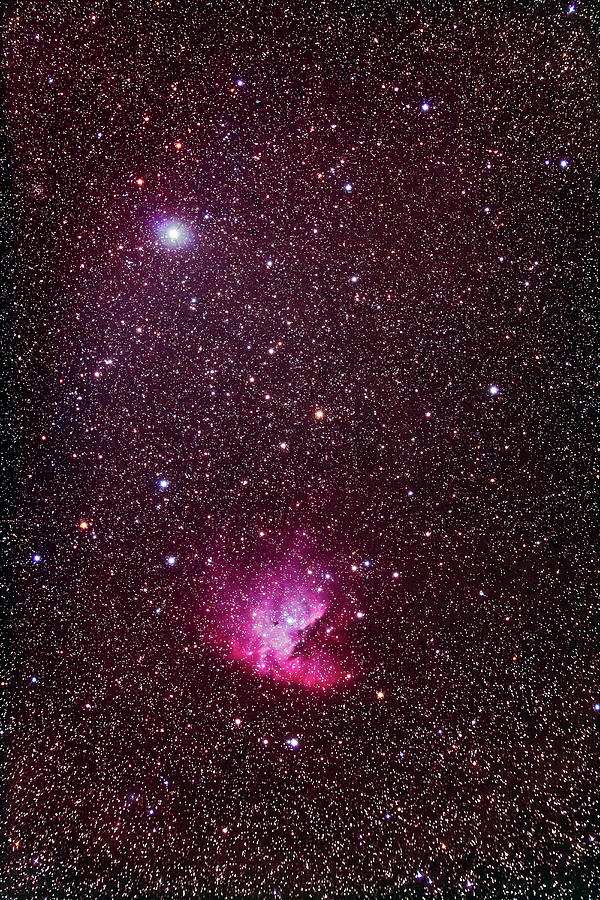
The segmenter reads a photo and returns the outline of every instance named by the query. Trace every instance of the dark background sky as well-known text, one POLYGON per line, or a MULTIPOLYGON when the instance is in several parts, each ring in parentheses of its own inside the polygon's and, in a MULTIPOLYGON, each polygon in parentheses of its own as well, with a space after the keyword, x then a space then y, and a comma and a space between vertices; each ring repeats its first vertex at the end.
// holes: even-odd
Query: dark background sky
POLYGON ((17 378, 8 377, 18 502, 5 525, 19 586, 12 613, 2 879, 3 897, 513 897, 595 897, 598 843, 597 489, 597 320, 595 266, 598 88, 594 14, 583 4, 420 4, 205 4, 160 2, 15 3, 3 21, 10 195, 2 219, 11 244, 7 345, 17 378), (247 614, 262 614, 260 584, 277 599, 281 578, 294 597, 323 588, 328 612, 300 644, 299 658, 315 665, 324 655, 352 679, 316 690, 242 664, 223 648, 222 635, 244 637, 240 596, 247 614))

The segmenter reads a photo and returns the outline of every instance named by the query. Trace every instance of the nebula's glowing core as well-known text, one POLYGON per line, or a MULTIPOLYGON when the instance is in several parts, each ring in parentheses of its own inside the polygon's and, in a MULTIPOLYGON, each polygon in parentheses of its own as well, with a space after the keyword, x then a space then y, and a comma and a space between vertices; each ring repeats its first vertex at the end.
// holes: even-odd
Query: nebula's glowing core
POLYGON ((230 603, 229 613, 219 623, 222 633, 221 647, 226 647, 231 656, 263 677, 296 683, 308 688, 328 688, 352 679, 352 674, 336 657, 335 650, 340 634, 329 614, 329 600, 323 588, 302 585, 293 580, 277 578, 240 592, 230 603))

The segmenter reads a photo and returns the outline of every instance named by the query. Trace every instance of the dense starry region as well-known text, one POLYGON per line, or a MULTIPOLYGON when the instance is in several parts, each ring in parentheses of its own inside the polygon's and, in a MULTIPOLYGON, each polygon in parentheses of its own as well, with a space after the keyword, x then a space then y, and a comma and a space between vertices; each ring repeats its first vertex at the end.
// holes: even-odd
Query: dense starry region
POLYGON ((10 240, 10 323, 17 378, 10 413, 18 497, 5 529, 19 585, 12 608, 5 779, 0 897, 12 900, 98 898, 592 898, 600 896, 599 725, 597 503, 597 291, 594 252, 598 134, 597 10, 582 3, 450 4, 193 2, 189 0, 67 0, 49 4, 19 0, 4 16, 5 110, 11 194, 3 217, 10 240))

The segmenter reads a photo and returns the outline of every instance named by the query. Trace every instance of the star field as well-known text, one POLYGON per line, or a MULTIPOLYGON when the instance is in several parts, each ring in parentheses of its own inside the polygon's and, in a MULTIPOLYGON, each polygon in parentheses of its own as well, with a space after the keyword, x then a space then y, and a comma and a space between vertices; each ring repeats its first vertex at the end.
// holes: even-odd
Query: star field
POLYGON ((600 896, 598 606, 597 262, 598 12, 586 3, 395 4, 65 0, 63 4, 13 3, 4 20, 5 133, 10 181, 2 220, 9 247, 9 316, 2 330, 13 361, 8 382, 16 502, 3 535, 16 582, 7 668, 0 897, 12 900, 99 898, 592 898, 600 896))

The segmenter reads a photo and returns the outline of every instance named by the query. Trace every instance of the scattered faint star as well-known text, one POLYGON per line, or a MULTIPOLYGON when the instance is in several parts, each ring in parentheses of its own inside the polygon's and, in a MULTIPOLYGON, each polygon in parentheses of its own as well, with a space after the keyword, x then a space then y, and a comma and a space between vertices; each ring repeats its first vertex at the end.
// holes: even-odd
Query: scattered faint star
POLYGON ((5 514, 5 550, 18 587, 11 611, 11 674, 3 679, 11 716, 1 736, 11 740, 3 814, 10 825, 0 877, 6 897, 303 897, 498 896, 596 897, 598 834, 590 788, 600 777, 594 736, 599 726, 597 564, 587 475, 596 470, 598 442, 593 426, 597 289, 593 276, 597 98, 591 4, 470 4, 300 4, 65 3, 57 16, 24 2, 3 21, 7 193, 11 314, 2 318, 3 338, 19 377, 4 380, 16 506, 5 514))

